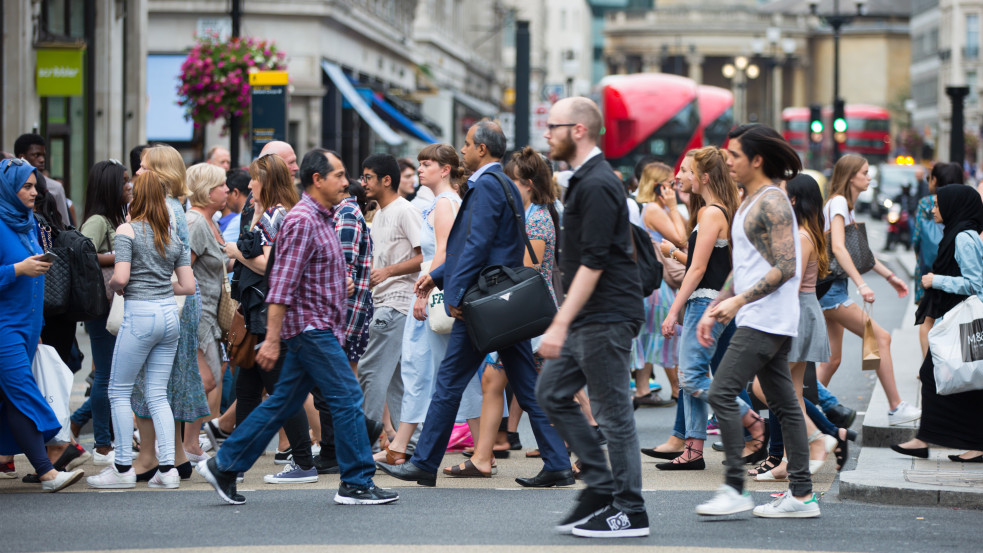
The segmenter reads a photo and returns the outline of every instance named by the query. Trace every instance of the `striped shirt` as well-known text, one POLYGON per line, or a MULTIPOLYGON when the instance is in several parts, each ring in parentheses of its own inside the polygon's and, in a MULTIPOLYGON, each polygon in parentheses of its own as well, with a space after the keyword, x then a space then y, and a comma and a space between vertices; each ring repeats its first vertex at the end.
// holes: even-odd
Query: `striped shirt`
POLYGON ((370 288, 370 279, 372 259, 372 241, 366 222, 355 198, 348 197, 332 209, 332 215, 335 220, 335 228, 339 238, 347 266, 347 276, 352 279, 355 285, 355 293, 348 297, 348 306, 345 333, 346 343, 358 339, 362 332, 369 309, 373 303, 370 288))
POLYGON ((347 308, 346 299, 346 277, 345 262, 330 211, 305 192, 299 203, 287 214, 276 236, 274 266, 270 276, 267 303, 286 305, 287 309, 281 331, 281 338, 286 339, 297 335, 309 327, 320 330, 332 330, 340 344, 344 344, 344 319, 347 308))

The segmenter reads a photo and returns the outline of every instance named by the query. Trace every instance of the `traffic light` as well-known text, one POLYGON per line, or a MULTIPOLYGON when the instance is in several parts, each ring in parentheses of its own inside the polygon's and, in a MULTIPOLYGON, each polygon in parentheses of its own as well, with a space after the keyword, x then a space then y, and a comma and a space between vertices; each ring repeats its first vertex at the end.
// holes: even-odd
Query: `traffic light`
POLYGON ((809 125, 810 135, 810 139, 813 144, 818 144, 822 142, 824 126, 822 121, 821 112, 821 106, 815 104, 810 106, 810 121, 809 125))
POLYGON ((845 102, 841 99, 836 99, 834 102, 833 113, 833 122, 834 140, 839 144, 844 144, 846 141, 847 121, 845 115, 845 102))

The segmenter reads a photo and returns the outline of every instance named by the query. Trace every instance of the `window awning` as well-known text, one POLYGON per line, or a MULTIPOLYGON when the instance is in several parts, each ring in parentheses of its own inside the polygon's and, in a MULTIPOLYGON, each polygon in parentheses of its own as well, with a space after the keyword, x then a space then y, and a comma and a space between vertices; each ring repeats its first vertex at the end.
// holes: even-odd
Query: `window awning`
POLYGON ((429 144, 439 142, 436 138, 418 125, 396 107, 385 100, 382 94, 366 89, 369 93, 368 95, 371 101, 372 105, 401 129, 408 134, 420 140, 429 144))
POLYGON ((486 117, 497 117, 499 114, 499 110, 497 106, 488 102, 481 100, 470 95, 459 91, 454 91, 453 93, 455 100, 463 104, 474 111, 486 117))
POLYGON ((322 60, 322 68, 344 97, 373 130, 377 134, 389 145, 401 145, 405 140, 385 123, 375 112, 353 86, 344 72, 339 66, 326 60, 322 60))

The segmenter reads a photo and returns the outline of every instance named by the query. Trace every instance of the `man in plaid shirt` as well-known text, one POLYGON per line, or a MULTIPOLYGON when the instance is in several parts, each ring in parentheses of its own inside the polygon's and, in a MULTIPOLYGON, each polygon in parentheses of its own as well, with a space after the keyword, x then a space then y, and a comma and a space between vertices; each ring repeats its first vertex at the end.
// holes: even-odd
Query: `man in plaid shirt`
POLYGON ((286 420, 300 409, 315 385, 324 392, 340 437, 335 443, 342 481, 333 500, 339 504, 383 504, 399 500, 395 492, 377 488, 371 479, 375 469, 362 411, 363 395, 342 348, 347 307, 346 298, 353 290, 353 283, 347 279, 344 260, 331 209, 346 197, 348 184, 343 164, 336 156, 315 151, 306 154, 302 174, 305 192, 301 200, 285 218, 277 238, 267 298, 269 305, 266 337, 256 357, 257 364, 262 371, 272 369, 280 355, 281 337, 286 340, 287 353, 276 389, 228 438, 216 456, 200 463, 196 469, 228 504, 242 504, 246 499, 236 492, 236 473, 248 471, 286 420), (330 167, 326 174, 313 171, 307 157, 326 157, 330 167))

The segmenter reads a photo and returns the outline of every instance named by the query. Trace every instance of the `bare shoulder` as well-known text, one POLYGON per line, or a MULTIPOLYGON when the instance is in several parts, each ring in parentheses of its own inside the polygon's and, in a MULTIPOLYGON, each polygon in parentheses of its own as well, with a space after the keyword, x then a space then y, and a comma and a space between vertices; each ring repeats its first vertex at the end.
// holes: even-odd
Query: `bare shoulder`
POLYGON ((130 223, 124 223, 116 229, 116 233, 119 235, 127 236, 131 238, 135 236, 133 228, 130 223))

